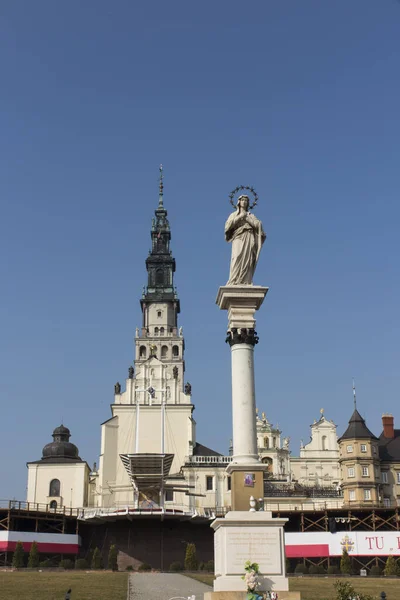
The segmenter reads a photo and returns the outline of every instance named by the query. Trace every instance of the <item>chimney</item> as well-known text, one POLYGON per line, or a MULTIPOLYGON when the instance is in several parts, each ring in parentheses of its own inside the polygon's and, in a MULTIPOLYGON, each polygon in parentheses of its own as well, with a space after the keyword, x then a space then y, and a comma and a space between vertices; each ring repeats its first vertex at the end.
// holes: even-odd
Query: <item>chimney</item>
POLYGON ((383 433, 384 437, 390 439, 394 438, 394 420, 393 415, 386 413, 382 415, 383 433))

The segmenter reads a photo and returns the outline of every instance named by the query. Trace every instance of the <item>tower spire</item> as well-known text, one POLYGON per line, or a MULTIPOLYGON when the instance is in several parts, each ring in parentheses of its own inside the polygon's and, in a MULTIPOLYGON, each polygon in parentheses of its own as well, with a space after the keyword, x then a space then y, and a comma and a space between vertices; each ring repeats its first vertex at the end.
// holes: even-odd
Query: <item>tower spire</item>
POLYGON ((356 410, 357 406, 356 408, 356 395, 355 382, 353 377, 353 387, 352 385, 353 393, 354 409, 356 410))
POLYGON ((159 203, 158 208, 163 208, 163 166, 161 163, 159 169, 160 174, 159 181, 159 203))

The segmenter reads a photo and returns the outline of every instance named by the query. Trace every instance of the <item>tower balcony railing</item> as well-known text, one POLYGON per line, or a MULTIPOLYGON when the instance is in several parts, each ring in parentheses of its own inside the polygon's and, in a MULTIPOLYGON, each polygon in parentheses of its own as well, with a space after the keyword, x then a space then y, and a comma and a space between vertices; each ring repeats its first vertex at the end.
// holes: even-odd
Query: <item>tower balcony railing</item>
POLYGON ((228 464, 232 461, 232 456, 204 456, 198 455, 200 456, 189 456, 185 457, 185 464, 202 465, 228 464))

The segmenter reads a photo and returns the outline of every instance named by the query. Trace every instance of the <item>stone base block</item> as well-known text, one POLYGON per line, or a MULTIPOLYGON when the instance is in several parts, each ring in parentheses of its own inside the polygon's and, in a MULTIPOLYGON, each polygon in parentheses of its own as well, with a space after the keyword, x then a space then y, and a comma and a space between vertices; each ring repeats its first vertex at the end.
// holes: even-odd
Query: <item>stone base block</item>
MULTIPOLYGON (((231 592, 225 591, 223 592, 206 592, 204 595, 204 600, 246 600, 247 592, 231 592)), ((278 591, 278 600, 301 600, 300 592, 294 591, 293 592, 287 591, 278 591)))

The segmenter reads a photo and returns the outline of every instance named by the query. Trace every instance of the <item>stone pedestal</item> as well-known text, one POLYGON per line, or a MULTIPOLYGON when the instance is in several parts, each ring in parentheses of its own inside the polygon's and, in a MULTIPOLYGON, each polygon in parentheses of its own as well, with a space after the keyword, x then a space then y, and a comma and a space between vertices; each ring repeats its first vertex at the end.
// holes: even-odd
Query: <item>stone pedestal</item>
POLYGON ((287 520, 283 518, 272 518, 272 512, 231 511, 223 518, 216 519, 211 525, 215 532, 214 542, 215 568, 216 579, 214 585, 214 592, 233 591, 242 592, 246 590, 245 583, 242 578, 246 561, 257 562, 261 571, 259 591, 288 591, 288 580, 286 576, 283 527, 287 520))

